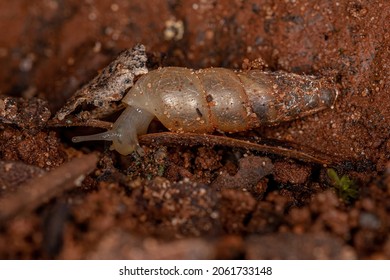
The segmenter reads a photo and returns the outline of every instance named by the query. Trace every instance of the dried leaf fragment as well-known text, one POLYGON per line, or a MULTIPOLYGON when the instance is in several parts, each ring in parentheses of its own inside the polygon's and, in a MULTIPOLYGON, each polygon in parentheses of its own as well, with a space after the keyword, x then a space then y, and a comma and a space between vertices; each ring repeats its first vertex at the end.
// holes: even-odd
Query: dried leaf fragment
POLYGON ((88 113, 86 112, 81 112, 78 116, 85 120, 100 115, 104 115, 106 111, 115 111, 115 106, 109 103, 121 100, 127 90, 133 86, 135 77, 149 72, 146 66, 147 58, 145 50, 145 46, 141 44, 138 44, 131 49, 124 50, 107 66, 93 79, 74 94, 69 100, 64 107, 59 110, 54 118, 54 120, 62 121, 80 105, 87 104, 92 104, 97 107, 94 111, 88 113))

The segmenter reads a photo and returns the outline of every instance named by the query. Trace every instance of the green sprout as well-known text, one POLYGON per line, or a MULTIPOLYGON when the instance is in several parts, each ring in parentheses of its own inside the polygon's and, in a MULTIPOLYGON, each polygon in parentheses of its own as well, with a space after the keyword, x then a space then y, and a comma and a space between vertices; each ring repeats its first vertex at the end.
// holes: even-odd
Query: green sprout
POLYGON ((165 170, 165 166, 164 164, 160 164, 159 166, 158 164, 158 176, 162 177, 164 174, 165 170))
POLYGON ((344 175, 340 178, 336 171, 334 169, 330 168, 327 171, 328 176, 331 180, 332 184, 335 189, 338 196, 344 201, 348 203, 352 202, 353 200, 357 198, 358 194, 358 189, 354 181, 350 179, 347 175, 344 175))

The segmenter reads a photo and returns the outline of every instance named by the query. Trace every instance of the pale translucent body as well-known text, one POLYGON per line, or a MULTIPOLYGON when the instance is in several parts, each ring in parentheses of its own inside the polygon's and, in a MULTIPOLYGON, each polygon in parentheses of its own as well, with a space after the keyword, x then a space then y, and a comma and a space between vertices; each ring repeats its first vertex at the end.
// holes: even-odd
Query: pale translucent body
POLYGON ((311 76, 298 75, 284 72, 266 72, 258 70, 251 70, 244 73, 222 68, 210 68, 198 70, 176 67, 167 67, 152 71, 141 77, 122 100, 128 106, 109 131, 95 135, 74 137, 73 142, 97 140, 108 140, 113 142, 112 147, 120 153, 126 155, 135 150, 142 155, 142 149, 139 145, 137 136, 145 134, 151 121, 155 117, 166 127, 171 131, 180 132, 211 133, 216 130, 224 132, 235 132, 249 130, 265 124, 275 124, 304 116, 332 106, 338 94, 337 88, 331 81, 325 78, 321 79, 311 76))

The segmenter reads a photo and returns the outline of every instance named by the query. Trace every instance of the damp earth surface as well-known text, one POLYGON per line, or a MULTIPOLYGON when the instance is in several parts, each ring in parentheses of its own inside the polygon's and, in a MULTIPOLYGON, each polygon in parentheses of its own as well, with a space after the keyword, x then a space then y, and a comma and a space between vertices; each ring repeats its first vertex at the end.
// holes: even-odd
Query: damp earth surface
MULTIPOLYGON (((0 152, 0 259, 390 259, 390 80, 388 76, 390 65, 390 3, 384 0, 256 1, 171 0, 141 1, 30 1, 1 1, 0 4, 0 152), (283 70, 292 73, 334 77, 341 92, 333 108, 296 120, 237 134, 220 136, 251 140, 265 140, 270 144, 290 143, 296 149, 310 150, 311 156, 326 155, 332 162, 325 165, 231 145, 208 145, 197 142, 186 146, 186 137, 175 143, 144 145, 145 156, 123 156, 109 149, 108 142, 72 143, 71 138, 76 135, 100 132, 93 127, 51 126, 50 120, 75 92, 94 77, 123 50, 131 48, 138 43, 145 44, 149 60, 148 67, 177 66, 194 68, 219 67, 242 69, 251 61, 262 61, 270 71, 283 70)), ((155 120, 149 128, 149 133, 161 133, 167 130, 155 120)), ((115 113, 104 121, 115 121, 115 113)))

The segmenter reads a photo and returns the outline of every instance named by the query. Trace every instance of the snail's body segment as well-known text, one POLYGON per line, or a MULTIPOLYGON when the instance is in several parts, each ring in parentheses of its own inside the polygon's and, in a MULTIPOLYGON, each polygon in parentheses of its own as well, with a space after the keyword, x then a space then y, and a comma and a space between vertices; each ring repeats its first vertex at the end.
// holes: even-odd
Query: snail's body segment
POLYGON ((211 133, 216 130, 226 132, 235 132, 249 130, 265 124, 273 124, 298 118, 332 106, 338 94, 337 89, 333 83, 327 79, 281 72, 266 72, 258 70, 252 70, 245 72, 236 72, 232 70, 221 68, 210 68, 198 70, 176 67, 167 67, 152 71, 140 78, 122 101, 129 106, 115 123, 112 130, 96 135, 75 137, 74 141, 97 140, 113 140, 113 148, 122 154, 130 154, 135 148, 140 152, 137 135, 145 134, 150 123, 154 116, 166 127, 171 131, 184 132, 211 133))

